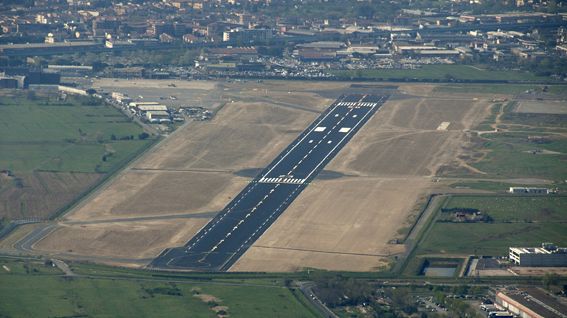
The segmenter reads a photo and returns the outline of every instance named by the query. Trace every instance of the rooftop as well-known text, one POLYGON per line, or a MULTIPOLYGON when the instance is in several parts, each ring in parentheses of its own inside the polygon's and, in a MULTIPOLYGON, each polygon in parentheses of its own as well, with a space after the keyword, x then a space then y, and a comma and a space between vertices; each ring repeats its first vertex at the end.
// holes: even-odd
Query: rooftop
POLYGON ((567 310, 567 306, 548 294, 541 290, 536 288, 526 288, 513 291, 502 291, 499 293, 526 307, 530 310, 546 318, 567 318, 567 310))
POLYGON ((519 254, 548 254, 567 253, 567 248, 558 247, 551 243, 543 243, 541 247, 510 247, 510 251, 519 254))

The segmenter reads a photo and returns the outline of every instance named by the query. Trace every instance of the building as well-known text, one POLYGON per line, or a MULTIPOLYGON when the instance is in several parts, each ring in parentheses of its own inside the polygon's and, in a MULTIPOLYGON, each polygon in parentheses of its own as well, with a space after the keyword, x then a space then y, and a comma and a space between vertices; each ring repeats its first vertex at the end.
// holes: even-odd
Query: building
POLYGON ((237 28, 223 33, 223 42, 229 42, 246 44, 260 42, 265 42, 273 38, 273 31, 270 29, 245 29, 237 28))
POLYGON ((146 117, 149 122, 152 123, 170 123, 171 121, 169 113, 165 111, 161 111, 157 110, 159 111, 149 111, 145 112, 146 117))
POLYGON ((124 68, 116 68, 112 69, 112 75, 113 77, 124 78, 140 78, 144 77, 145 73, 145 69, 142 67, 126 67, 124 68))
POLYGON ((129 105, 129 107, 138 108, 139 106, 148 105, 161 105, 160 103, 156 102, 130 102, 129 105))
POLYGON ((137 107, 136 107, 138 111, 143 112, 153 112, 158 111, 163 112, 167 112, 168 109, 166 105, 157 104, 153 105, 139 105, 139 103, 137 107))
POLYGON ((174 28, 173 23, 158 22, 154 22, 148 27, 147 34, 151 36, 157 37, 162 34, 166 34, 173 35, 174 33, 174 28))
POLYGON ((0 88, 24 89, 25 77, 26 76, 7 76, 2 73, 0 75, 0 88))
POLYGON ((36 85, 40 84, 47 85, 59 85, 60 83, 61 75, 57 73, 45 72, 29 72, 25 77, 24 84, 24 88, 26 88, 30 85, 36 85))
POLYGON ((133 100, 125 94, 118 92, 112 92, 111 94, 111 98, 120 103, 125 103, 127 104, 131 102, 133 100))
POLYGON ((115 19, 111 19, 97 18, 92 21, 92 27, 93 35, 98 36, 103 36, 107 33, 113 34, 116 33, 119 28, 121 24, 121 21, 115 19))
POLYGON ((66 65, 55 65, 51 64, 46 67, 50 71, 56 72, 62 75, 63 76, 82 76, 91 74, 93 72, 93 68, 92 66, 88 66, 66 65))
POLYGON ((514 194, 549 194, 554 192, 550 189, 545 188, 527 187, 510 187, 508 192, 514 194))
POLYGON ((551 243, 543 243, 541 247, 509 247, 509 257, 512 262, 520 266, 533 267, 563 267, 567 266, 567 248, 560 248, 551 243))
POLYGON ((74 41, 72 42, 40 43, 18 44, 4 44, 0 45, 0 55, 7 56, 37 56, 42 55, 65 54, 69 54, 87 52, 95 52, 102 51, 104 48, 101 43, 89 41, 74 41))
POLYGON ((503 308, 516 315, 523 318, 567 318, 567 306, 543 291, 535 288, 523 288, 525 289, 507 290, 502 290, 497 292, 495 302, 498 306, 503 308))

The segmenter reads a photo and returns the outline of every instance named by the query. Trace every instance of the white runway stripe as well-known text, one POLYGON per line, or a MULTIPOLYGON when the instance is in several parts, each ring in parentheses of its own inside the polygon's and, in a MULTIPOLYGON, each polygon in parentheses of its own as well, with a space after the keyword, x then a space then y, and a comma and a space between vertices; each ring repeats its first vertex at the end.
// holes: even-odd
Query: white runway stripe
POLYGON ((301 184, 305 182, 305 179, 289 178, 262 178, 257 182, 262 183, 275 183, 294 184, 301 184))

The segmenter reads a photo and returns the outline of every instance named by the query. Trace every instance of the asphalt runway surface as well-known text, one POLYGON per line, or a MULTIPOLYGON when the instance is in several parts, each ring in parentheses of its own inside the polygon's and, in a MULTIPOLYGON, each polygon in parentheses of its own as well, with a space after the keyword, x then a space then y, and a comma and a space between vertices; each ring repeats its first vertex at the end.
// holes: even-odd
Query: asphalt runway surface
POLYGON ((149 266, 154 268, 208 271, 227 271, 237 260, 269 227, 283 212, 308 184, 372 116, 382 105, 389 96, 383 95, 342 95, 324 112, 268 166, 257 176, 214 218, 197 233, 185 246, 167 249, 158 256, 149 266))

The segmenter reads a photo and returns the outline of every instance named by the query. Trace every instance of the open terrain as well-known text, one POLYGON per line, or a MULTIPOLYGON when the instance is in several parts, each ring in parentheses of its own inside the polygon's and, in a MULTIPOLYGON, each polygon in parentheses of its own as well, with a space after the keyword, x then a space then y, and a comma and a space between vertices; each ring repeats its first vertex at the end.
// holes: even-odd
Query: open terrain
POLYGON ((69 317, 73 316, 106 317, 159 317, 182 316, 219 318, 224 317, 301 317, 319 317, 315 311, 307 305, 307 301, 297 289, 285 287, 283 279, 260 278, 247 282, 238 278, 226 280, 209 277, 202 279, 172 278, 168 280, 152 278, 150 275, 129 279, 127 274, 119 279, 105 277, 103 267, 91 268, 87 265, 70 264, 71 276, 65 276, 56 268, 34 260, 16 260, 4 258, 0 262, 0 315, 8 317, 69 317), (89 272, 89 277, 81 276, 81 272, 89 272))
MULTIPOLYGON (((208 106, 218 112, 211 122, 191 122, 182 127, 70 212, 45 237, 34 241, 30 248, 40 253, 56 254, 110 263, 138 266, 165 248, 183 245, 207 221, 226 205, 260 169, 264 167, 292 141, 315 118, 342 93, 350 93, 360 88, 351 88, 349 83, 288 82, 268 81, 261 83, 222 83, 212 87, 196 87, 201 93, 222 97, 215 103, 212 96, 202 99, 212 101, 208 106)), ((404 229, 411 225, 424 198, 434 187, 435 176, 439 167, 457 157, 467 130, 477 126, 487 114, 493 96, 464 94, 456 96, 436 91, 434 85, 408 85, 402 87, 340 152, 329 164, 326 169, 294 202, 233 267, 232 271, 288 271, 306 267, 342 270, 364 271, 388 268, 393 257, 405 252, 402 244, 389 244, 391 240, 404 238, 404 229)), ((380 85, 375 86, 364 84, 365 90, 381 89, 380 85)))
POLYGON ((0 98, 0 169, 0 216, 8 219, 47 218, 66 206, 83 193, 96 184, 106 175, 114 171, 151 144, 152 140, 139 140, 138 135, 144 131, 114 108, 104 105, 98 100, 69 97, 65 100, 61 100, 54 96, 49 97, 37 96, 32 93, 26 95, 5 90, 0 98))
MULTIPOLYGON (((104 261, 124 264, 133 259, 144 259, 159 254, 164 248, 181 245, 231 200, 246 184, 250 178, 241 176, 240 170, 262 167, 272 160, 325 106, 326 99, 313 98, 311 93, 304 93, 313 103, 300 105, 311 108, 309 112, 291 107, 271 104, 263 97, 257 102, 235 102, 224 105, 212 122, 192 122, 182 127, 138 161, 65 216, 60 225, 45 238, 35 243, 32 247, 39 251, 78 257, 96 255, 104 256, 104 261)), ((255 93, 258 89, 243 86, 222 91, 235 94, 248 91, 255 93)), ((214 95, 218 92, 216 88, 207 93, 214 95)), ((293 96, 289 101, 290 105, 297 96, 293 96)))
POLYGON ((410 93, 428 95, 432 87, 416 85, 401 89, 404 95, 394 95, 329 164, 326 169, 349 177, 326 180, 317 178, 259 240, 248 251, 231 270, 261 270, 286 271, 309 267, 343 270, 367 271, 387 268, 392 258, 404 252, 404 245, 388 244, 391 240, 404 238, 400 230, 411 222, 417 204, 432 187, 432 179, 439 165, 457 155, 464 129, 472 127, 482 117, 487 105, 486 101, 461 98, 458 102, 444 97, 413 97, 410 93), (451 122, 445 130, 437 130, 442 122, 451 122))
POLYGON ((460 223, 444 222, 440 220, 441 216, 449 212, 441 212, 437 219, 417 249, 417 254, 430 254, 459 256, 478 255, 505 256, 509 246, 538 246, 543 242, 552 242, 561 246, 567 245, 565 234, 567 230, 567 196, 465 196, 450 196, 444 205, 445 208, 474 208, 490 216, 493 220, 487 223, 480 222, 474 223, 460 223))
POLYGON ((331 72, 338 77, 346 79, 352 78, 365 79, 379 79, 388 80, 411 79, 444 80, 455 79, 459 80, 488 81, 500 80, 501 81, 517 81, 522 80, 526 81, 545 80, 549 79, 544 76, 537 76, 529 72, 511 71, 504 72, 497 70, 489 70, 467 65, 424 65, 418 68, 402 70, 398 69, 384 69, 362 70, 338 70, 331 72))
POLYGON ((551 187, 564 188, 567 172, 565 161, 567 154, 567 135, 566 116, 563 112, 565 101, 564 96, 553 93, 545 93, 540 89, 536 92, 517 95, 511 100, 501 97, 492 106, 484 121, 469 133, 463 147, 462 155, 448 165, 444 166, 439 175, 453 177, 492 179, 496 182, 503 182, 511 184, 525 183, 522 180, 532 184, 545 184, 551 187))

